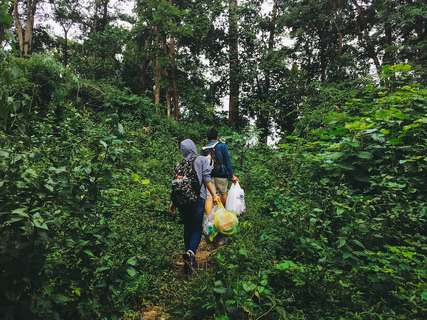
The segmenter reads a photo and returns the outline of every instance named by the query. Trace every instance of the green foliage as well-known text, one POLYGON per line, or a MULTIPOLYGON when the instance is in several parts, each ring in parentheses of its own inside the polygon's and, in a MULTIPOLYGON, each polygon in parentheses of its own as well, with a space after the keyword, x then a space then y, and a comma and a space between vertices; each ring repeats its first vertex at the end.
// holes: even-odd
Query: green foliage
POLYGON ((109 26, 104 30, 90 34, 88 39, 82 45, 76 46, 74 54, 70 58, 70 64, 76 69, 78 73, 89 79, 111 83, 116 85, 120 84, 121 80, 122 56, 129 32, 125 29, 119 27, 109 26))
POLYGON ((230 245, 216 251, 209 270, 200 273, 188 282, 179 279, 173 266, 181 245, 181 227, 167 218, 170 173, 178 157, 177 142, 188 137, 203 145, 207 123, 187 122, 179 123, 159 116, 151 102, 108 84, 79 79, 50 58, 36 55, 26 60, 8 57, 1 65, 2 75, 8 77, 9 85, 1 85, 2 99, 7 107, 0 133, 0 233, 3 240, 0 246, 1 315, 13 318, 74 319, 137 317, 141 305, 160 304, 176 319, 305 319, 309 318, 330 319, 419 319, 425 314, 426 278, 425 226, 426 222, 426 88, 412 80, 417 75, 405 65, 385 68, 381 87, 366 81, 350 84, 319 86, 319 95, 307 101, 294 135, 288 136, 274 149, 254 144, 258 131, 238 133, 225 129, 221 132, 233 155, 233 163, 246 191, 249 211, 241 220, 241 232, 230 245))
POLYGON ((3 240, 0 246, 1 289, 0 316, 18 319, 38 317, 45 319, 70 318, 92 319, 105 317, 114 318, 138 303, 140 297, 159 290, 157 276, 170 268, 167 257, 176 247, 179 231, 164 216, 167 206, 169 176, 177 155, 176 143, 171 143, 170 134, 176 131, 181 136, 187 136, 183 127, 155 116, 152 103, 111 86, 81 80, 67 72, 52 59, 40 56, 34 56, 28 60, 10 59, 1 65, 2 72, 10 77, 9 85, 1 87, 6 100, 14 112, 5 117, 5 127, 0 130, 0 233, 3 240), (156 252, 169 249, 160 256, 156 252), (157 238, 163 241, 152 241, 157 238))
POLYGON ((12 25, 13 20, 12 17, 9 13, 9 1, 5 0, 1 0, 0 3, 0 46, 4 45, 3 44, 3 41, 10 37, 10 35, 8 32, 8 30, 12 25))
MULTIPOLYGON (((307 113, 303 119, 301 135, 289 136, 279 145, 277 150, 252 148, 246 154, 241 171, 243 184, 249 197, 250 211, 243 219, 241 226, 242 232, 232 245, 216 253, 212 271, 193 281, 193 288, 182 290, 188 298, 183 309, 172 309, 176 318, 215 318, 244 319, 264 318, 269 319, 421 319, 425 315, 426 269, 426 175, 426 88, 418 84, 401 84, 398 75, 393 73, 386 88, 367 83, 351 90, 334 88, 336 99, 325 103, 321 115, 307 113)), ((402 73, 405 66, 397 66, 390 69, 402 73)))
POLYGON ((55 110, 57 117, 60 117, 60 108, 57 106, 65 99, 76 82, 76 78, 66 69, 59 63, 49 56, 37 55, 33 55, 29 60, 7 56, 5 60, 0 64, 0 75, 5 81, 0 83, 0 123, 3 128, 9 129, 18 128, 21 130, 28 130, 31 126, 33 120, 45 118, 51 109, 55 110))

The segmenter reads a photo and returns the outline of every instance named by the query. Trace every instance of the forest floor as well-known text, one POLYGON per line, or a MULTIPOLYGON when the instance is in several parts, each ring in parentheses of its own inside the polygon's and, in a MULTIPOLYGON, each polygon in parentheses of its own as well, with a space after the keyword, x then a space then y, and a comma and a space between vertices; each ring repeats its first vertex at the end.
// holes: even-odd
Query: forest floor
MULTIPOLYGON (((199 274, 208 270, 210 266, 210 257, 217 249, 215 245, 207 243, 203 238, 196 254, 197 266, 197 273, 199 274)), ((141 312, 141 316, 140 320, 168 320, 172 318, 165 309, 165 308, 160 305, 149 305, 141 312)), ((183 284, 189 277, 185 275, 183 270, 184 266, 184 262, 182 258, 182 254, 180 253, 174 256, 175 272, 174 283, 170 284, 177 288, 183 284)))

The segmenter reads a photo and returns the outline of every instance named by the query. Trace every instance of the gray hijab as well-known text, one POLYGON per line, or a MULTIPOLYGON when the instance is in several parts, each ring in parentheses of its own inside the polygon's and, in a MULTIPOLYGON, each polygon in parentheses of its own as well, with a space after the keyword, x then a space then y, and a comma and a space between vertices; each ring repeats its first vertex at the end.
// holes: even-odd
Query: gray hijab
POLYGON ((197 151, 195 143, 190 139, 184 139, 180 144, 180 150, 186 160, 189 160, 197 156, 197 151))

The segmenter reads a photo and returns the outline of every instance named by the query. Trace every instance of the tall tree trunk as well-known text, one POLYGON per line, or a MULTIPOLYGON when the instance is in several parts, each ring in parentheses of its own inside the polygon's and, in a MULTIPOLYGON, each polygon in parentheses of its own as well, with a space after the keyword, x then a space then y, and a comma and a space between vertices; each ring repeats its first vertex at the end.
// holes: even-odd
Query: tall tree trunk
MULTIPOLYGON (((272 11, 272 14, 270 23, 268 45, 268 55, 270 58, 272 54, 274 49, 274 44, 276 27, 277 13, 277 1, 279 0, 274 0, 272 11)), ((268 96, 271 84, 270 73, 271 75, 270 69, 267 69, 266 76, 266 92, 268 96)))
POLYGON ((95 0, 95 4, 93 22, 93 27, 92 31, 99 32, 100 32, 104 31, 108 23, 108 6, 110 2, 110 0, 95 0))
POLYGON ((68 34, 69 30, 68 30, 64 27, 63 26, 64 36, 64 42, 63 63, 66 67, 68 64, 68 34))
POLYGON ((22 21, 19 11, 19 0, 15 0, 13 14, 17 36, 20 53, 21 56, 29 56, 32 51, 32 44, 34 21, 34 17, 36 12, 37 0, 27 0, 26 5, 26 16, 25 27, 22 21))
MULTIPOLYGON (((393 44, 394 40, 392 26, 389 22, 385 22, 384 24, 385 40, 385 48, 384 55, 383 64, 390 64, 390 65, 395 63, 394 57, 394 53, 393 44)), ((386 16, 392 15, 391 14, 393 10, 390 3, 389 5, 387 2, 386 7, 387 5, 385 12, 386 16)))
MULTIPOLYGON (((260 141, 266 144, 270 133, 270 117, 269 110, 260 110, 257 119, 258 127, 261 131, 260 137, 260 141)), ((274 49, 275 37, 277 14, 278 4, 278 0, 274 0, 273 5, 269 29, 268 52, 267 59, 271 59, 271 54, 272 56, 274 49)), ((270 90, 271 86, 271 71, 268 66, 265 75, 265 99, 269 99, 270 90)))
POLYGON ((154 101, 155 105, 159 105, 160 104, 161 84, 161 74, 160 53, 161 49, 160 36, 160 32, 158 27, 154 27, 154 31, 156 35, 155 39, 156 43, 156 48, 154 66, 154 80, 155 84, 154 91, 154 101))
POLYGON ((150 75, 149 74, 149 68, 150 60, 146 55, 145 53, 148 52, 150 43, 148 37, 146 37, 143 42, 143 46, 141 42, 139 45, 139 52, 141 52, 145 54, 141 60, 143 60, 138 64, 139 74, 139 88, 138 88, 142 94, 146 94, 145 93, 148 88, 150 75))
POLYGON ((325 51, 326 44, 324 40, 324 38, 322 34, 323 30, 318 32, 319 36, 319 54, 320 66, 320 70, 321 82, 325 82, 327 78, 326 76, 327 74, 327 66, 326 49, 325 51))
POLYGON ((415 25, 415 30, 417 35, 416 46, 416 54, 413 60, 416 65, 420 66, 420 81, 425 84, 427 81, 427 44, 424 39, 427 39, 427 21, 421 17, 417 17, 415 25))
POLYGON ((389 23, 385 23, 384 25, 385 35, 385 41, 386 47, 385 45, 384 59, 383 63, 386 64, 392 64, 394 63, 393 52, 392 45, 393 47, 393 38, 391 25, 389 23))
POLYGON ((166 107, 167 117, 170 118, 172 117, 172 110, 170 94, 170 90, 168 87, 166 94, 166 107))
POLYGON ((15 26, 19 49, 20 55, 23 56, 24 50, 24 31, 19 14, 19 10, 18 8, 19 4, 18 0, 14 1, 14 7, 13 14, 15 26))
POLYGON ((168 44, 168 53, 170 62, 169 79, 168 98, 169 102, 168 103, 171 109, 171 114, 177 121, 180 117, 179 102, 178 93, 176 79, 176 41, 175 37, 170 37, 168 44))
POLYGON ((37 0, 27 0, 27 5, 28 17, 25 35, 24 46, 24 55, 27 56, 31 54, 32 50, 32 42, 33 34, 34 20, 36 1, 37 0))
POLYGON ((369 57, 374 63, 378 77, 380 75, 381 69, 381 65, 377 54, 371 38, 370 39, 369 33, 367 29, 367 23, 365 17, 364 11, 358 2, 358 0, 353 0, 353 4, 355 5, 359 15, 358 20, 359 20, 358 25, 358 31, 362 40, 362 45, 365 49, 369 57))
POLYGON ((154 83, 155 81, 154 90, 154 103, 157 105, 161 104, 160 103, 160 96, 161 90, 160 86, 161 78, 161 73, 160 58, 158 54, 157 54, 155 58, 155 65, 154 70, 155 68, 154 83))
POLYGON ((229 24, 229 76, 230 80, 229 87, 230 85, 229 106, 229 121, 232 126, 237 126, 239 121, 239 89, 240 85, 239 64, 238 41, 238 5, 237 0, 229 0, 229 18, 228 16, 229 24))
POLYGON ((333 0, 332 3, 333 13, 334 17, 333 22, 334 22, 337 33, 338 38, 337 41, 337 56, 341 56, 343 48, 343 41, 344 35, 342 30, 342 26, 340 23, 339 18, 342 14, 343 4, 341 1, 337 0, 333 0))

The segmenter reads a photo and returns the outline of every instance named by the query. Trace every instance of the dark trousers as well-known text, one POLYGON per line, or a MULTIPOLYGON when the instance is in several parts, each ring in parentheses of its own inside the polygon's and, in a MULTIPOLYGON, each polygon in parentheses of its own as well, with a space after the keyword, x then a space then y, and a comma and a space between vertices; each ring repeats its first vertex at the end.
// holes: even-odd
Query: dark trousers
POLYGON ((184 242, 186 251, 190 250, 196 253, 198 247, 200 243, 202 235, 202 227, 204 212, 205 199, 199 198, 195 205, 180 208, 184 225, 184 242))

